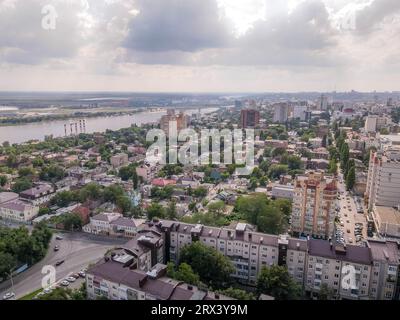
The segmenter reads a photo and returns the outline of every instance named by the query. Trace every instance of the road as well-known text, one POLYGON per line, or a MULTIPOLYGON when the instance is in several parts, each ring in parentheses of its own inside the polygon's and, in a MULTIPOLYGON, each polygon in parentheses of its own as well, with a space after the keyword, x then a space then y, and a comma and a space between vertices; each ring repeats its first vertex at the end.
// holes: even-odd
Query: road
MULTIPOLYGON (((60 260, 65 260, 64 263, 56 268, 56 281, 65 278, 68 274, 77 272, 102 258, 107 250, 116 246, 126 243, 128 239, 119 239, 83 233, 65 233, 62 240, 56 240, 54 235, 50 245, 49 250, 45 258, 24 272, 13 278, 14 282, 14 288, 15 298, 18 299, 36 290, 41 288, 42 278, 43 278, 42 269, 44 265, 53 265, 60 260), (59 244, 60 250, 56 252, 52 249, 59 244)), ((6 293, 11 291, 11 281, 6 281, 0 284, 0 299, 6 293)))
POLYGON ((356 237, 354 233, 356 223, 361 223, 363 226, 362 235, 364 239, 367 238, 367 222, 366 218, 364 214, 357 213, 357 209, 354 197, 349 193, 347 192, 342 173, 339 173, 338 176, 339 180, 338 185, 340 199, 338 203, 340 210, 338 215, 344 226, 340 226, 340 222, 338 225, 343 231, 343 235, 346 243, 349 244, 349 243, 356 244, 356 237))

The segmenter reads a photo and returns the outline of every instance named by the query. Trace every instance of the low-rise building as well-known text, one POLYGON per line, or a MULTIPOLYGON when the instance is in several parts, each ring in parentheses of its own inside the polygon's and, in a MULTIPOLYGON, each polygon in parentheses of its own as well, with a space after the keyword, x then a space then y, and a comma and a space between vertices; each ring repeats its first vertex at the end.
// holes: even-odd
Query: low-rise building
POLYGON ((389 237, 400 238, 400 210, 391 207, 379 206, 374 206, 372 211, 372 215, 376 231, 383 237, 389 237))
POLYGON ((40 184, 30 189, 23 191, 20 193, 20 197, 25 200, 30 202, 33 206, 37 206, 48 203, 55 195, 55 191, 53 187, 51 185, 47 184, 40 184))
POLYGON ((37 216, 39 211, 39 207, 35 206, 28 202, 18 199, 14 199, 6 202, 0 203, 0 216, 6 220, 10 220, 18 222, 25 223, 29 222, 37 216))
POLYGON ((120 167, 129 163, 128 159, 128 155, 124 153, 120 153, 116 155, 115 155, 110 158, 110 162, 113 167, 116 168, 120 167))

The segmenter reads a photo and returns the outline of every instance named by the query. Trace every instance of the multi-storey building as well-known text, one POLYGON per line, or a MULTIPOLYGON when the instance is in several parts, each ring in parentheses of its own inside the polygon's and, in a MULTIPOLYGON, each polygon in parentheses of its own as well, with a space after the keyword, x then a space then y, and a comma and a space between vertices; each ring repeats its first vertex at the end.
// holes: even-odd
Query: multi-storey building
POLYGON ((166 276, 166 265, 161 264, 157 264, 150 270, 146 272, 136 269, 136 267, 131 265, 134 258, 129 252, 113 252, 113 256, 107 256, 88 270, 86 277, 86 288, 88 299, 94 299, 105 298, 111 300, 234 300, 232 298, 193 286, 170 278, 166 276))
POLYGON ((215 249, 230 258, 235 268, 235 272, 232 276, 242 282, 246 283, 255 284, 258 274, 262 268, 277 264, 282 265, 287 265, 290 272, 298 282, 303 283, 302 271, 305 265, 306 246, 306 241, 282 236, 282 237, 255 232, 246 224, 238 223, 235 228, 223 228, 211 227, 200 225, 194 225, 169 221, 162 221, 162 227, 166 235, 166 242, 169 246, 168 260, 177 262, 181 249, 186 245, 190 244, 194 241, 200 241, 206 245, 215 249), (290 257, 289 261, 286 256, 290 257))
POLYGON ((49 202, 55 195, 55 191, 53 187, 51 185, 47 184, 40 184, 32 188, 21 192, 20 195, 21 198, 29 202, 34 206, 38 206, 49 202))
POLYGON ((258 110, 247 109, 243 109, 242 111, 241 109, 241 120, 240 118, 241 124, 241 128, 252 128, 256 127, 259 123, 260 118, 260 114, 258 110))
POLYGON ((331 289, 335 298, 348 299, 368 299, 372 262, 369 248, 360 246, 348 245, 350 246, 337 245, 325 240, 315 240, 313 239, 308 241, 308 254, 306 276, 305 291, 313 297, 317 296, 320 289, 324 285, 331 289))
POLYGON ((278 103, 274 105, 274 113, 273 122, 278 123, 284 123, 288 120, 289 108, 288 104, 286 103, 278 103))
POLYGON ((0 216, 2 219, 15 221, 17 222, 26 223, 30 221, 37 216, 39 211, 39 207, 25 201, 19 199, 15 199, 6 202, 0 203, 0 216))
MULTIPOLYGON (((392 241, 367 240, 366 246, 338 245, 328 240, 318 240, 314 239, 302 240, 283 235, 279 236, 256 232, 247 224, 239 223, 234 227, 226 227, 218 228, 164 220, 149 223, 143 226, 136 236, 121 248, 117 248, 112 255, 113 267, 116 262, 127 264, 125 269, 138 270, 133 277, 138 277, 137 272, 143 276, 147 272, 152 272, 156 265, 164 264, 169 261, 178 263, 180 253, 183 247, 197 241, 220 252, 231 260, 235 268, 232 277, 247 285, 254 285, 261 268, 275 265, 286 266, 289 273, 310 297, 317 297, 323 285, 331 290, 335 299, 398 299, 398 286, 400 258, 400 244, 392 241)), ((94 280, 97 296, 103 286, 105 294, 114 290, 115 295, 110 293, 113 299, 126 299, 126 287, 125 280, 115 281, 104 273, 98 274, 89 270, 88 274, 96 277, 89 276, 88 282, 92 287, 88 286, 89 296, 93 296, 94 280), (122 298, 116 292, 123 288, 122 298)), ((136 285, 135 290, 145 300, 147 291, 136 285)))
POLYGON ((163 130, 167 136, 169 135, 170 125, 172 125, 174 121, 176 124, 177 133, 179 133, 179 131, 184 129, 188 127, 189 120, 189 116, 188 116, 183 112, 178 113, 180 114, 175 114, 175 110, 171 109, 167 111, 167 115, 162 116, 160 120, 160 126, 161 130, 163 130))
POLYGON ((379 206, 397 207, 400 203, 400 148, 396 147, 391 147, 381 151, 375 152, 371 152, 368 173, 367 184, 365 196, 371 211, 374 205, 379 206))
POLYGON ((295 182, 293 208, 291 218, 291 227, 293 232, 309 235, 314 235, 327 238, 332 235, 334 227, 334 222, 336 211, 337 184, 335 179, 326 177, 320 172, 310 172, 304 176, 297 176, 295 182))
POLYGON ((374 300, 390 300, 396 297, 398 288, 399 261, 400 257, 399 252, 399 243, 392 241, 368 240, 368 248, 370 249, 372 262, 370 290, 369 297, 374 300))

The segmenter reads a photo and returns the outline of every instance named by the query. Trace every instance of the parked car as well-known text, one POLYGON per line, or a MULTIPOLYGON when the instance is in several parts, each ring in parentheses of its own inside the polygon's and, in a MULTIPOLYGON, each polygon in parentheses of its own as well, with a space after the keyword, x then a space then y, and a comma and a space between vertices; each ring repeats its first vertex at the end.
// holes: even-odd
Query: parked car
POLYGON ((69 277, 65 279, 65 280, 71 283, 75 282, 76 280, 77 279, 72 276, 69 277))
POLYGON ((86 273, 84 271, 80 271, 79 274, 80 277, 85 278, 86 277, 86 273))
POLYGON ((70 282, 66 280, 63 280, 61 283, 61 285, 67 287, 65 286, 69 286, 70 282))
POLYGON ((54 251, 59 251, 60 249, 61 248, 57 245, 54 247, 54 251))
POLYGON ((11 292, 8 293, 7 293, 3 296, 3 300, 9 300, 15 297, 15 293, 11 292))
POLYGON ((56 238, 56 240, 63 240, 63 237, 59 235, 57 235, 56 238))

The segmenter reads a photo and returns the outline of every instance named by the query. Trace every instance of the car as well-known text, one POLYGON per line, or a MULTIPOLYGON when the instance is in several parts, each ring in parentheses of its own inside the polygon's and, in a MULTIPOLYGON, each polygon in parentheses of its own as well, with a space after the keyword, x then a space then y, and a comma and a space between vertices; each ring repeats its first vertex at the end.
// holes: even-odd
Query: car
POLYGON ((353 243, 353 239, 351 238, 350 237, 348 241, 350 242, 348 243, 353 243))
POLYGON ((57 235, 56 238, 56 240, 63 240, 63 237, 59 235, 57 235))
POLYGON ((86 277, 86 273, 84 271, 80 271, 79 274, 80 277, 85 278, 86 277))
POLYGON ((350 229, 347 229, 347 233, 351 233, 350 229))
POLYGON ((55 265, 58 266, 59 266, 65 262, 65 260, 60 260, 58 261, 57 261, 55 265))
POLYGON ((80 278, 80 277, 79 273, 75 273, 75 274, 70 275, 76 279, 80 278))
POLYGON ((8 293, 7 293, 3 296, 3 300, 9 300, 15 297, 15 293, 11 292, 8 293))
POLYGON ((345 222, 350 223, 350 221, 348 220, 345 222))
POLYGON ((48 294, 52 292, 52 289, 50 288, 45 288, 43 291, 44 294, 48 294))
POLYGON ((63 280, 61 283, 61 285, 65 287, 69 286, 70 282, 66 280, 63 280))
POLYGON ((57 244, 54 248, 54 250, 55 252, 60 250, 60 248, 57 244))
POLYGON ((76 280, 77 279, 71 276, 69 278, 68 276, 65 280, 71 283, 75 282, 76 280))

